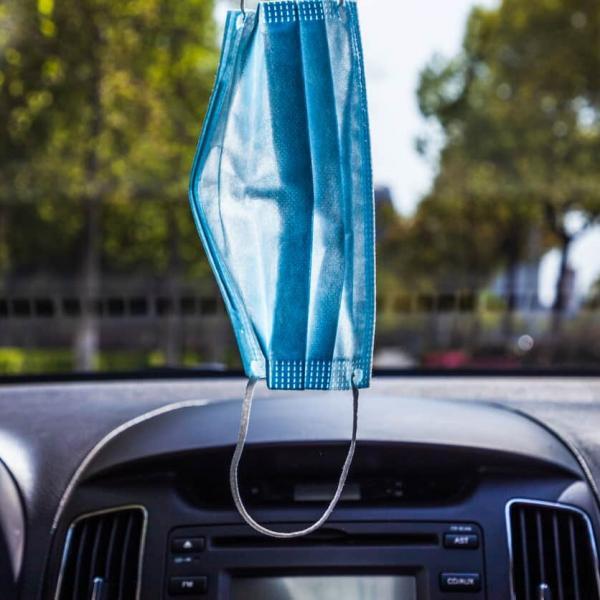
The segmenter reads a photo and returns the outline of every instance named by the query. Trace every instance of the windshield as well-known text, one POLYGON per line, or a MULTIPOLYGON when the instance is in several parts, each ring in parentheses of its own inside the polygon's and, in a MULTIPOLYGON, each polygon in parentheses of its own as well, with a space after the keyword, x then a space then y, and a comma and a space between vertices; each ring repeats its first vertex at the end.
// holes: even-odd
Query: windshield
MULTIPOLYGON (((381 369, 600 369, 600 10, 597 0, 359 0, 370 109, 377 226, 377 328, 374 365, 381 369)), ((193 224, 187 198, 188 177, 218 63, 220 38, 227 10, 240 3, 191 0, 0 0, 0 375, 86 371, 126 371, 167 366, 240 369, 240 360, 229 321, 193 224)))

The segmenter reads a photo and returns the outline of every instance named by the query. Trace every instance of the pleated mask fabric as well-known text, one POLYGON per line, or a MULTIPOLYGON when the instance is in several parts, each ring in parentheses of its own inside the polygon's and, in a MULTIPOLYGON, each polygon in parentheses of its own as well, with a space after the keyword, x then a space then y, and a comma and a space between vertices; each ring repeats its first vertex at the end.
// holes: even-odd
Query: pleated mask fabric
POLYGON ((362 52, 356 2, 332 0, 260 1, 256 11, 230 11, 226 21, 221 60, 212 97, 191 173, 190 200, 196 225, 220 287, 235 332, 246 373, 251 380, 265 379, 269 388, 291 390, 340 390, 370 386, 375 315, 374 213, 368 117, 362 52))

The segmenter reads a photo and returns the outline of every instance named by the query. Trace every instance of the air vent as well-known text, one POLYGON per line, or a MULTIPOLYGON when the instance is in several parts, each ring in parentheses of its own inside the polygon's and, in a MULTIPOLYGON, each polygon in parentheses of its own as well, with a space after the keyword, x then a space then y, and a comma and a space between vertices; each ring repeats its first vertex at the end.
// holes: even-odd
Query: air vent
POLYGON ((146 512, 142 507, 129 507, 85 515, 77 519, 71 526, 67 537, 55 600, 133 600, 139 597, 142 553, 145 534, 146 512))
POLYGON ((596 600, 600 598, 598 580, 598 558, 591 523, 587 515, 578 509, 563 505, 529 501, 514 501, 508 506, 509 536, 512 564, 513 600, 537 600, 541 599, 564 600, 596 600))

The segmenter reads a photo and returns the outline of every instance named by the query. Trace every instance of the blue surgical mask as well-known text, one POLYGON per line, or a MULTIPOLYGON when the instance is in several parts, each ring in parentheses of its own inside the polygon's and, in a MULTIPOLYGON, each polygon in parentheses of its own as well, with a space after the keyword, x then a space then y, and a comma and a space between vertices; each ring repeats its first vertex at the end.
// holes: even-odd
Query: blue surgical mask
MULTIPOLYGON (((231 11, 227 17, 221 60, 214 89, 191 174, 190 195, 194 218, 231 318, 246 373, 250 380, 244 411, 246 431, 255 381, 265 378, 268 388, 283 390, 355 390, 355 409, 359 389, 370 386, 375 314, 374 220, 369 131, 362 50, 355 2, 338 0, 290 0, 259 3, 256 11, 231 11)), ((246 519, 237 488, 237 464, 231 466, 235 502, 246 519)), ((243 418, 238 450, 246 439, 243 418)))

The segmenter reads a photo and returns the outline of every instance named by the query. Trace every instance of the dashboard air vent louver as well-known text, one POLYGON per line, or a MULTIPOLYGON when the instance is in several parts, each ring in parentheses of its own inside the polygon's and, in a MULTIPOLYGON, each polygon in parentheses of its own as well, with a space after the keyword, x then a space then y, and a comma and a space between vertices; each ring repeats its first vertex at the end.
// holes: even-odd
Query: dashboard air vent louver
POLYGON ((56 600, 134 600, 139 597, 139 590, 142 554, 145 534, 146 512, 142 507, 128 507, 85 515, 77 519, 70 527, 66 542, 56 596, 56 600))
POLYGON ((513 600, 538 600, 542 599, 563 600, 598 600, 600 596, 598 581, 598 558, 591 523, 587 515, 578 509, 563 505, 531 501, 515 501, 508 506, 509 535, 512 563, 513 600))

